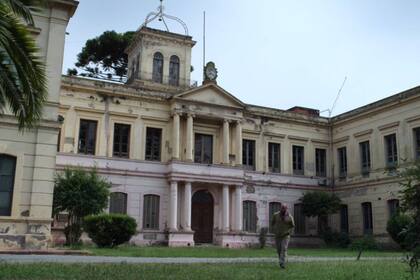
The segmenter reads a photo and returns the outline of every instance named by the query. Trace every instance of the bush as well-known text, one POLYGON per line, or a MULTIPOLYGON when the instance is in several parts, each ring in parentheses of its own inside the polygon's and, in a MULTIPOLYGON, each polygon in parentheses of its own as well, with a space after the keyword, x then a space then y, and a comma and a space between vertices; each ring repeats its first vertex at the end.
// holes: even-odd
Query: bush
POLYGON ((121 214, 102 214, 98 215, 94 215, 88 216, 84 218, 84 229, 95 244, 99 247, 114 247, 129 241, 132 236, 136 233, 137 224, 134 218, 121 214))
POLYGON ((330 228, 329 227, 321 233, 321 238, 323 239, 327 246, 330 246, 343 248, 347 248, 351 242, 349 237, 347 233, 340 233, 336 231, 334 231, 330 228))
POLYGON ((354 250, 364 251, 365 250, 374 250, 378 249, 378 246, 375 240, 372 236, 369 235, 362 238, 352 241, 350 248, 354 250))
POLYGON ((393 240, 402 248, 407 248, 406 240, 407 236, 408 230, 413 221, 412 217, 406 214, 398 213, 394 215, 393 215, 389 221, 388 222, 387 227, 387 231, 390 235, 393 240))
POLYGON ((260 229, 259 240, 260 248, 263 249, 265 247, 266 243, 266 239, 268 231, 268 228, 267 227, 263 227, 260 229))

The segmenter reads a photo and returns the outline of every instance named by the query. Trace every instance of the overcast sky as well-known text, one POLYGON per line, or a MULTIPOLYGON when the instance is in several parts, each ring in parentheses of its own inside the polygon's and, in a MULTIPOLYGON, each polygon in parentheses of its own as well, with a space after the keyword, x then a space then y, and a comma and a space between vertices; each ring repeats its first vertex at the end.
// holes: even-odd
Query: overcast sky
MULTIPOLYGON (((414 0, 262 0, 257 1, 245 0, 165 0, 166 13, 180 17, 188 26, 189 32, 197 42, 193 50, 193 67, 192 80, 202 81, 202 20, 204 9, 207 17, 206 60, 214 61, 219 72, 218 84, 246 103, 283 109, 298 105, 323 110, 331 107, 345 76, 347 80, 333 115, 344 112, 416 86, 420 84, 420 1, 414 0)), ((77 56, 87 39, 100 35, 103 31, 110 30, 121 32, 137 29, 143 22, 147 14, 158 7, 159 0, 80 0, 80 4, 68 27, 63 72, 74 65, 77 56)), ((171 24, 170 31, 183 32, 177 24, 171 24)), ((150 26, 160 28, 165 27, 157 23, 150 26)))

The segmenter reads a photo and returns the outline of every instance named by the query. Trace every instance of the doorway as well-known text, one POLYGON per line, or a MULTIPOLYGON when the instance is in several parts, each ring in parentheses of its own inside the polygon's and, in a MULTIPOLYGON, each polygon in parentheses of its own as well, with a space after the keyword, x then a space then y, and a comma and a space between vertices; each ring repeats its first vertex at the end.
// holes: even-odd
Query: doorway
POLYGON ((213 219, 214 203, 212 195, 206 190, 202 190, 195 193, 192 198, 192 223, 191 225, 194 232, 194 242, 199 244, 200 243, 213 243, 213 219))

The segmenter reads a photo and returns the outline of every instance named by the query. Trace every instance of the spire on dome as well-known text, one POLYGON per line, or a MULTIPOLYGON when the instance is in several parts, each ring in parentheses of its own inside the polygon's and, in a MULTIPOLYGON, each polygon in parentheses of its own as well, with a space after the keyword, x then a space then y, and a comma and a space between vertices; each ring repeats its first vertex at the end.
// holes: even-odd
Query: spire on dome
POLYGON ((178 22, 183 28, 186 36, 188 36, 188 28, 186 24, 180 19, 174 16, 169 15, 164 13, 164 11, 163 0, 160 0, 160 4, 158 8, 157 7, 157 12, 152 12, 148 14, 146 18, 144 23, 140 26, 139 30, 143 27, 147 27, 147 23, 148 24, 156 19, 159 21, 163 22, 167 31, 170 32, 170 31, 167 24, 165 20, 165 18, 178 22))

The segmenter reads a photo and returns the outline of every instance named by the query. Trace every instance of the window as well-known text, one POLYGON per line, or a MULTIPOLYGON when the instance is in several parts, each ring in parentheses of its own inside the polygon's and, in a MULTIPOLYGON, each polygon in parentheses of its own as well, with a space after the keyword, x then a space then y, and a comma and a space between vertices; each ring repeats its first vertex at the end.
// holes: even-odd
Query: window
POLYGON ((178 86, 179 84, 179 76, 180 64, 179 59, 177 56, 173 55, 170 59, 169 74, 169 84, 174 86, 178 86))
POLYGON ((61 132, 62 134, 61 129, 60 127, 58 134, 57 141, 57 152, 60 152, 61 140, 61 132))
POLYGON ((347 175, 347 151, 346 147, 343 147, 338 149, 338 154, 339 172, 339 178, 345 178, 347 175))
POLYGON ((415 159, 420 160, 420 127, 413 129, 414 134, 414 138, 415 152, 415 159))
POLYGON ((162 83, 163 81, 163 60, 164 62, 163 56, 160 52, 156 52, 154 55, 153 62, 153 74, 152 80, 157 83, 162 83))
POLYGON ((94 155, 95 153, 96 143, 97 125, 97 121, 81 119, 80 121, 79 138, 78 153, 90 155, 94 155))
POLYGON ((152 229, 156 230, 159 229, 159 211, 160 197, 157 195, 145 195, 144 197, 143 214, 143 228, 146 229, 152 229))
POLYGON ((399 209, 399 200, 397 199, 390 199, 392 200, 388 200, 388 207, 389 213, 389 217, 391 217, 397 213, 399 209))
POLYGON ((114 133, 113 152, 113 156, 120 157, 128 158, 129 157, 130 135, 130 125, 125 124, 121 124, 115 123, 114 126, 114 133))
POLYGON ((147 127, 146 132, 146 140, 145 159, 147 160, 156 161, 160 161, 161 159, 161 142, 162 130, 158 128, 147 127))
POLYGON ((255 141, 253 140, 249 140, 243 139, 243 165, 246 169, 255 170, 255 141))
POLYGON ((370 153, 370 145, 369 141, 367 141, 359 143, 360 150, 361 168, 361 173, 364 175, 368 175, 370 171, 371 164, 370 153))
POLYGON ((388 168, 395 168, 398 162, 397 142, 396 141, 396 134, 392 134, 384 137, 385 143, 386 164, 387 169, 388 168))
POLYGON ((346 205, 341 205, 340 210, 340 231, 346 233, 348 233, 349 229, 348 222, 348 206, 346 205))
POLYGON ((14 184, 16 163, 16 158, 8 155, 0 154, 0 216, 11 216, 12 203, 13 197, 14 184))
POLYGON ((269 171, 271 172, 280 173, 280 144, 276 143, 269 143, 268 146, 268 163, 269 171))
POLYGON ((110 194, 110 200, 109 213, 126 214, 127 212, 127 194, 119 192, 115 192, 110 194))
POLYGON ((243 227, 244 231, 249 232, 256 232, 257 224, 256 201, 244 201, 243 204, 243 227))
POLYGON ((306 221, 305 217, 303 213, 302 204, 295 204, 294 207, 294 212, 295 228, 294 230, 295 234, 300 234, 302 235, 306 233, 306 224, 305 226, 306 221))
POLYGON ((304 147, 302 146, 297 146, 293 145, 292 149, 293 157, 293 174, 296 175, 304 175, 304 147))
POLYGON ((316 167, 316 176, 321 177, 326 177, 326 150, 317 148, 315 151, 316 167))
POLYGON ((372 206, 370 202, 364 202, 366 203, 362 203, 363 221, 363 232, 365 235, 368 234, 372 234, 373 232, 373 225, 372 210, 372 206))
POLYGON ((280 211, 281 207, 282 204, 279 202, 270 202, 269 205, 269 232, 272 233, 273 231, 271 223, 272 218, 274 214, 275 213, 280 211))
POLYGON ((195 142, 194 157, 194 161, 198 163, 212 164, 213 162, 213 140, 212 135, 200 134, 195 134, 195 142))

